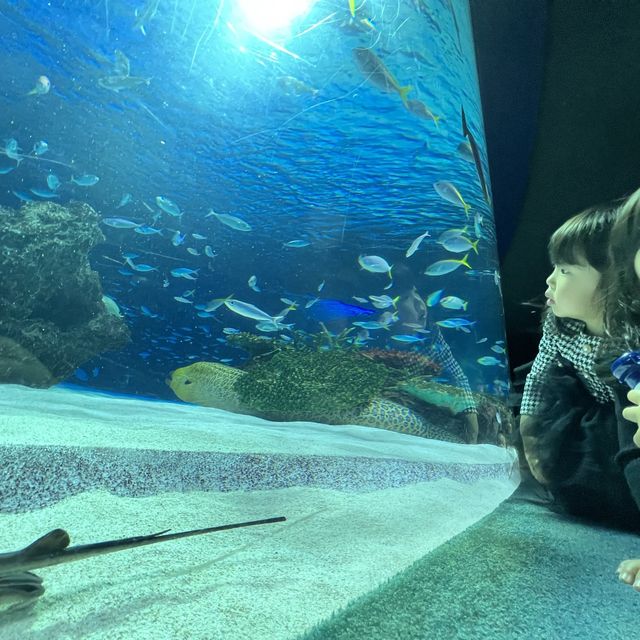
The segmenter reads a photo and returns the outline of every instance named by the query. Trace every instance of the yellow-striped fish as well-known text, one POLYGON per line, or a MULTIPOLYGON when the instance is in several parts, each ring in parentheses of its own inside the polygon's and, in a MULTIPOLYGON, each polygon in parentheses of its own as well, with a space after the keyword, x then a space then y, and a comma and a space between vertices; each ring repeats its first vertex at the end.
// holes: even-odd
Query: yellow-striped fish
POLYGON ((386 92, 397 92, 405 105, 407 102, 407 95, 412 89, 411 85, 401 86, 397 80, 382 61, 371 49, 362 47, 352 49, 354 56, 362 72, 371 83, 386 92))

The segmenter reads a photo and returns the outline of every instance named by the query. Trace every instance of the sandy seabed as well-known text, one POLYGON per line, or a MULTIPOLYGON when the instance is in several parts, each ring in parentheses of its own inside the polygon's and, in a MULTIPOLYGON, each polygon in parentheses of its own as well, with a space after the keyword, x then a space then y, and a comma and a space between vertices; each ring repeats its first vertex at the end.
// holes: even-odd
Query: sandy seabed
MULTIPOLYGON (((500 477, 460 483, 449 478, 366 491, 345 491, 309 485, 247 491, 176 491, 138 497, 118 496, 100 489, 64 498, 43 508, 19 513, 0 513, 0 552, 18 550, 53 528, 66 529, 75 545, 152 533, 166 529, 179 531, 285 515, 287 522, 220 532, 153 545, 34 571, 43 578, 46 592, 30 609, 0 616, 0 636, 3 640, 112 639, 293 639, 487 515, 512 493, 520 480, 515 472, 500 477)), ((399 458, 478 465, 514 462, 514 453, 497 447, 453 445, 360 426, 337 427, 310 423, 274 423, 198 407, 100 395, 58 388, 45 391, 0 386, 0 446, 115 447, 182 451, 251 452, 399 458)), ((11 477, 1 477, 0 491, 11 490, 11 477)))

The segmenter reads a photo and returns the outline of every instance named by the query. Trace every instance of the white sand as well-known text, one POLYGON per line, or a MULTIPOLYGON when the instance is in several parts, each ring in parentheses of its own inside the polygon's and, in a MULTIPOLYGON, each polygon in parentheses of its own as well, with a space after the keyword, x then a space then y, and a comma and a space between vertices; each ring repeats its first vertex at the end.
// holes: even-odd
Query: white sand
MULTIPOLYGON (((150 533, 169 528, 176 531, 282 515, 288 522, 217 533, 159 544, 35 571, 44 578, 46 592, 29 614, 16 614, 0 624, 0 637, 6 640, 75 638, 90 639, 292 639, 488 514, 513 492, 519 481, 517 472, 501 480, 482 480, 470 485, 446 479, 356 494, 304 486, 266 491, 165 493, 145 498, 120 498, 105 492, 92 492, 69 498, 43 509, 21 514, 0 514, 0 552, 18 549, 53 528, 62 527, 72 536, 72 545, 150 533)), ((489 464, 514 460, 514 453, 497 447, 452 445, 364 427, 340 427, 303 423, 278 424, 191 406, 115 398, 60 389, 42 391, 8 386, 0 387, 0 444, 138 447, 148 449, 346 455, 489 464)))

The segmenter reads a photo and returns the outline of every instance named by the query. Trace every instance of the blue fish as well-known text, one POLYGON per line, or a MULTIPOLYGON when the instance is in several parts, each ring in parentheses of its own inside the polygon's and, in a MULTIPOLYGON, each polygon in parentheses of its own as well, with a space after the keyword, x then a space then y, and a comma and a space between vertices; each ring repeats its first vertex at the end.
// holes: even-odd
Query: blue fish
POLYGON ((318 322, 329 322, 339 320, 344 318, 361 317, 365 317, 375 315, 378 311, 358 306, 345 303, 338 300, 330 299, 321 299, 316 301, 313 305, 306 310, 307 315, 318 322))
POLYGON ((441 321, 437 321, 436 324, 442 327, 449 328, 455 328, 466 327, 474 325, 477 321, 471 321, 464 318, 449 318, 441 321))

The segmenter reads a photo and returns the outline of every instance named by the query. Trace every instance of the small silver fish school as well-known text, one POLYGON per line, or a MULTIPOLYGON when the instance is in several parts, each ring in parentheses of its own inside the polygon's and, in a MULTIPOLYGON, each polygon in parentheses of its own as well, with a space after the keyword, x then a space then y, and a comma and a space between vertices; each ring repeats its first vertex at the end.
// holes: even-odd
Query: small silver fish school
POLYGON ((95 185, 99 181, 99 177, 95 175, 89 174, 83 174, 83 175, 76 177, 75 176, 71 178, 71 182, 72 182, 79 186, 88 187, 95 185))
POLYGON ((211 210, 205 217, 205 218, 213 216, 219 221, 223 224, 231 228, 239 231, 243 231, 247 232, 252 230, 251 226, 243 220, 237 217, 227 214, 219 214, 211 210))
POLYGON ((468 262, 468 253, 462 259, 458 260, 454 259, 440 260, 428 266, 424 273, 430 276, 441 276, 450 273, 463 265, 470 269, 471 267, 468 262))

